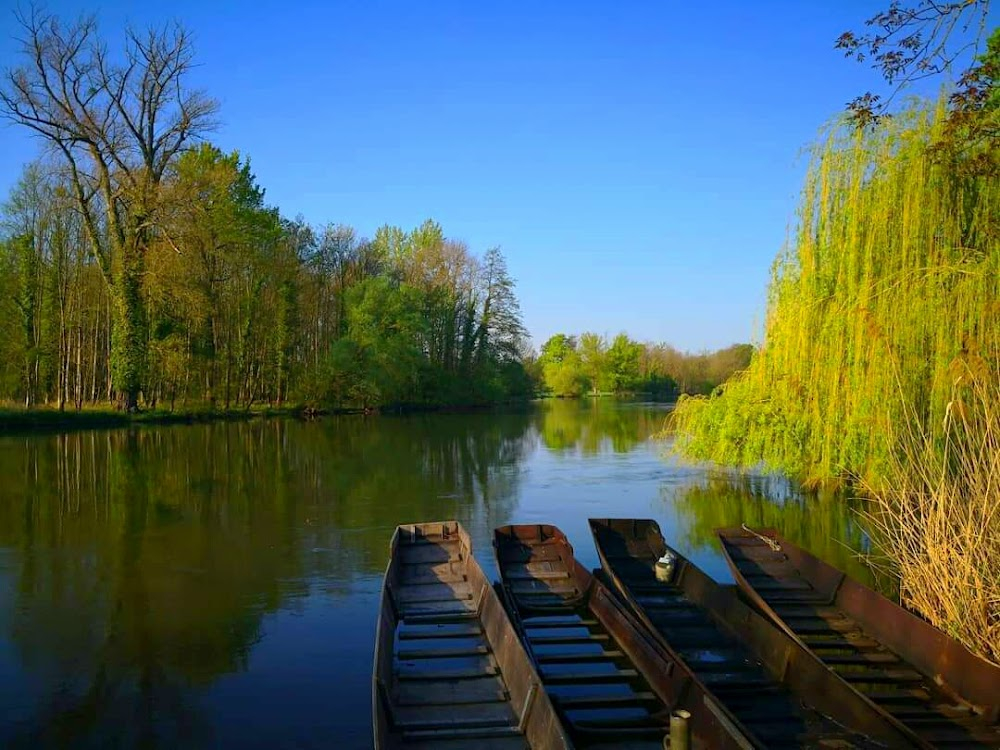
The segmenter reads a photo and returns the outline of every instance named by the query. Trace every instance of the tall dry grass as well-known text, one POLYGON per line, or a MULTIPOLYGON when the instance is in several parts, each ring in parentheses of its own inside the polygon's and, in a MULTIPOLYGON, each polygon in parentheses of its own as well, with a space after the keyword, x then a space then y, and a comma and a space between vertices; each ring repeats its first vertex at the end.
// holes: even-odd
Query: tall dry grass
POLYGON ((862 482, 872 501, 862 513, 876 549, 871 561, 877 568, 898 578, 903 603, 986 659, 1000 665, 1000 366, 990 364, 973 350, 952 361, 953 391, 940 431, 931 432, 915 413, 895 440, 896 449, 885 476, 877 485, 862 482))

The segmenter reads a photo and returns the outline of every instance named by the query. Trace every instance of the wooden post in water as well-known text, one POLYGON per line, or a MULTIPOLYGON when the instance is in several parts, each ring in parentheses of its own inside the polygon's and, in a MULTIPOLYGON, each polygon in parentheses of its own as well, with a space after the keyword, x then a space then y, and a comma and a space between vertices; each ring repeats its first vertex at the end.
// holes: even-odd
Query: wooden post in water
POLYGON ((690 746, 690 734, 689 721, 691 714, 685 710, 678 710, 671 713, 669 735, 664 740, 664 750, 689 750, 690 746))

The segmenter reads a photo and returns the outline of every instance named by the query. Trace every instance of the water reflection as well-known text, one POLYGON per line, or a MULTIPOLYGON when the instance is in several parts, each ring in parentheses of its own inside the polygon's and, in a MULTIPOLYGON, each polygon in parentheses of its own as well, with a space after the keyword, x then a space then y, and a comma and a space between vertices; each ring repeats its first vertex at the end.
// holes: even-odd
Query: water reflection
POLYGON ((470 529, 480 562, 491 571, 491 528, 510 522, 550 521, 566 529, 585 565, 597 564, 586 525, 587 516, 657 517, 666 534, 713 574, 725 576, 711 529, 720 524, 768 524, 842 567, 859 570, 848 549, 863 541, 842 501, 803 498, 771 479, 742 479, 676 463, 650 437, 661 430, 666 412, 661 406, 596 401, 547 401, 525 412, 213 424, 0 439, 0 747, 117 747, 320 746, 367 747, 370 743, 369 696, 371 648, 378 587, 392 527, 406 521, 458 518, 470 529))
POLYGON ((573 400, 553 399, 541 402, 537 417, 543 442, 550 451, 559 452, 578 451, 585 455, 594 456, 610 451, 617 453, 628 453, 663 429, 667 411, 662 406, 654 404, 620 402, 608 399, 593 399, 573 400))
POLYGON ((708 550, 721 555, 721 546, 715 534, 717 528, 741 526, 775 528, 791 541, 869 585, 876 583, 858 553, 869 548, 869 541, 858 521, 857 511, 859 502, 840 493, 814 493, 801 491, 783 477, 765 474, 747 475, 719 470, 706 470, 698 479, 680 491, 674 486, 662 488, 664 505, 671 509, 677 528, 683 529, 683 542, 688 549, 703 552, 708 550))
POLYGON ((388 529, 397 522, 447 516, 490 526, 507 522, 516 500, 517 468, 533 441, 530 414, 512 414, 474 422, 457 417, 370 420, 342 419, 309 424, 285 421, 98 432, 0 441, 0 471, 5 479, 0 510, 0 544, 9 560, 0 570, 9 601, 2 601, 3 639, 10 639, 0 657, 0 705, 12 708, 12 720, 0 725, 0 745, 102 744, 111 737, 124 746, 168 746, 211 743, 210 725, 196 709, 197 689, 222 675, 247 670, 252 650, 262 637, 262 618, 321 591, 324 596, 348 597, 355 579, 377 575, 384 567, 388 529), (19 682, 36 683, 34 701, 19 682))

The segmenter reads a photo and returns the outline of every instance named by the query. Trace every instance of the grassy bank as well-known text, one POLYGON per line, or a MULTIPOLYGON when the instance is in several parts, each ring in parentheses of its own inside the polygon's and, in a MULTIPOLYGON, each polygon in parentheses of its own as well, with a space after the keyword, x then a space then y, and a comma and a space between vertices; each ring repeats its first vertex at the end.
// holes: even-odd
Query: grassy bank
POLYGON ((27 408, 2 405, 0 409, 0 433, 42 432, 122 427, 135 424, 188 424, 215 421, 234 421, 281 416, 298 416, 304 413, 301 406, 276 408, 270 407, 246 409, 219 409, 203 408, 168 410, 157 409, 128 413, 109 406, 89 406, 80 410, 70 409, 61 411, 56 408, 44 407, 27 408))
POLYGON ((527 408, 531 402, 528 398, 494 403, 470 404, 411 404, 393 405, 380 408, 350 407, 318 407, 299 405, 280 407, 262 406, 232 409, 214 409, 206 405, 174 410, 152 409, 129 413, 108 405, 89 405, 79 410, 69 409, 61 411, 54 407, 44 406, 29 408, 8 404, 0 405, 0 434, 61 431, 124 427, 131 425, 155 425, 188 424, 225 421, 243 421, 260 418, 289 417, 311 418, 344 415, 402 415, 428 413, 462 413, 486 411, 496 409, 527 408))

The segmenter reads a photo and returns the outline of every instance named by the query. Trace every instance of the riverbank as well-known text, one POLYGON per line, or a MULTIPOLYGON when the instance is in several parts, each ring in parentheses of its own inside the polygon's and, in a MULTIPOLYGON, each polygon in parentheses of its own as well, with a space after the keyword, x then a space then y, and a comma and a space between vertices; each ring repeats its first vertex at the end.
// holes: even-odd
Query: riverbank
POLYGON ((118 428, 134 425, 162 425, 236 421, 282 417, 309 419, 331 416, 360 415, 401 415, 425 413, 460 413, 486 411, 498 408, 508 409, 530 406, 531 400, 521 400, 489 404, 472 404, 396 405, 377 408, 347 407, 331 407, 317 408, 300 404, 285 407, 257 406, 249 408, 215 409, 205 406, 176 410, 152 409, 129 413, 108 405, 88 406, 79 410, 73 409, 59 410, 55 407, 41 406, 30 408, 15 406, 0 406, 0 435, 118 428))
POLYGON ((0 407, 0 434, 78 430, 122 427, 139 424, 167 425, 172 424, 190 424, 215 421, 241 421, 260 418, 300 416, 305 414, 303 407, 266 407, 246 409, 221 409, 201 408, 172 410, 154 409, 128 413, 109 406, 92 406, 80 410, 70 409, 61 411, 52 407, 41 406, 33 408, 0 407))

